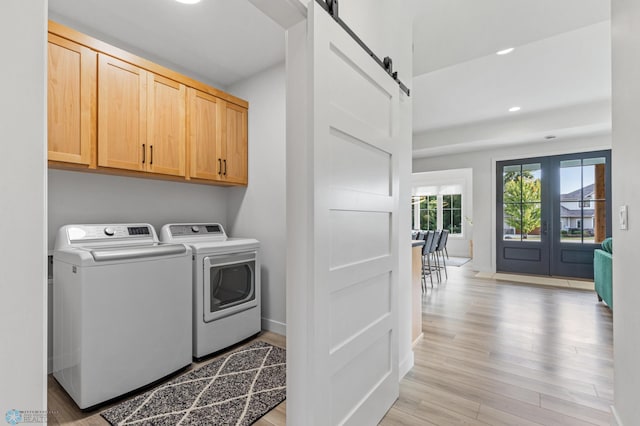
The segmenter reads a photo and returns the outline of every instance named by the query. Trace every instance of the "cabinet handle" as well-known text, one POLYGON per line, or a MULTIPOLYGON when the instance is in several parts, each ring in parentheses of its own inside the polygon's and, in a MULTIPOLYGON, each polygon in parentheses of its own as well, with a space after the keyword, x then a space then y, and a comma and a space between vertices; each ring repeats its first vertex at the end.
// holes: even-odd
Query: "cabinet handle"
POLYGON ((218 170, 218 174, 221 175, 222 173, 222 162, 220 158, 218 158, 219 167, 218 170))
POLYGON ((150 165, 154 164, 153 163, 153 145, 150 145, 150 165))
POLYGON ((227 163, 226 159, 223 160, 224 166, 224 173, 223 173, 225 177, 227 174, 227 163))
POLYGON ((146 144, 142 144, 142 155, 143 153, 142 160, 142 164, 144 164, 146 160, 146 144))

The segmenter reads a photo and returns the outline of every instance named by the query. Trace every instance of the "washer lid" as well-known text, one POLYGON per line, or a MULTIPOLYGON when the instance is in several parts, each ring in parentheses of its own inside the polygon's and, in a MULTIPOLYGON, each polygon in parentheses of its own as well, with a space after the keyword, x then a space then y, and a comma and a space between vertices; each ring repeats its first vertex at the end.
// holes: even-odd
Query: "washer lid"
POLYGON ((126 260, 164 256, 183 254, 188 250, 183 244, 155 244, 153 245, 131 246, 109 247, 103 247, 90 250, 93 259, 97 262, 120 260, 126 260))

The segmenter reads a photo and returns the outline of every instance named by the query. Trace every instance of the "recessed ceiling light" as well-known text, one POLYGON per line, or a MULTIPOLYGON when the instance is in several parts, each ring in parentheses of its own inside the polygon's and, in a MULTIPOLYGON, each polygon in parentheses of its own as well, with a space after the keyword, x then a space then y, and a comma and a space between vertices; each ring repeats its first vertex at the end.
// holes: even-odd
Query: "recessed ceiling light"
POLYGON ((497 55, 505 55, 510 53, 514 51, 514 50, 513 46, 512 48, 509 48, 501 50, 496 52, 497 55))
POLYGON ((516 112, 521 110, 521 107, 517 106, 516 106, 509 108, 508 111, 511 112, 516 112))
POLYGON ((175 0, 178 2, 185 4, 195 4, 200 2, 202 0, 175 0))

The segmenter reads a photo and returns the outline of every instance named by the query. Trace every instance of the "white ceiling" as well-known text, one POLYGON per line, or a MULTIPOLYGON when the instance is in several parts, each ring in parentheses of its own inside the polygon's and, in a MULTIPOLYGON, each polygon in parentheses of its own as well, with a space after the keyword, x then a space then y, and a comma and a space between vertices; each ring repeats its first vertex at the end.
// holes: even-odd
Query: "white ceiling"
POLYGON ((185 5, 172 0, 48 0, 50 18, 73 27, 90 35, 214 85, 224 88, 284 60, 285 39, 283 29, 246 0, 204 0, 194 5, 185 5))
MULTIPOLYGON (((470 123, 512 119, 543 111, 561 110, 568 105, 588 103, 610 98, 610 38, 609 34, 610 0, 409 0, 414 14, 414 78, 412 94, 414 105, 414 134, 424 134, 444 128, 469 127, 470 123), (494 52, 507 47, 517 47, 513 54, 497 57, 494 52), (505 111, 515 104, 523 108, 515 116, 505 111)), ((49 0, 50 17, 100 39, 223 89, 284 60, 284 30, 251 3, 270 5, 277 0, 203 0, 197 5, 184 5, 171 0, 49 0)), ((430 146, 432 141, 422 138, 422 148, 430 146)), ((563 128, 556 126, 553 131, 561 132, 563 128)))
POLYGON ((605 114, 570 130, 568 119, 566 132, 560 116, 552 120, 554 127, 546 129, 539 118, 542 112, 571 111, 571 105, 589 105, 607 100, 611 97, 610 0, 413 0, 416 16, 414 23, 414 66, 413 99, 414 156, 446 153, 446 147, 435 148, 444 128, 450 136, 455 129, 465 129, 454 136, 459 146, 478 141, 471 138, 474 128, 495 128, 495 135, 485 134, 485 141, 499 137, 504 144, 535 140, 548 131, 552 134, 574 134, 587 135, 596 128, 601 134, 608 118, 605 114), (538 121, 535 135, 522 127, 519 133, 505 138, 500 123, 512 130, 514 123, 529 116, 528 122, 538 121), (497 56, 495 52, 509 47, 516 48, 510 55, 497 56), (511 113, 507 111, 512 106, 522 106, 521 112, 511 113))
POLYGON ((494 53, 449 67, 414 77, 413 87, 414 99, 414 132, 497 118, 510 119, 517 115, 551 109, 573 104, 580 104, 610 97, 611 90, 610 43, 610 27, 607 21, 517 47, 511 54, 499 56, 494 53), (519 106, 523 109, 512 114, 507 110, 513 106, 519 106))
POLYGON ((610 15, 610 0, 411 0, 416 15, 414 26, 414 76, 491 54, 502 49, 519 46, 609 19, 610 15))

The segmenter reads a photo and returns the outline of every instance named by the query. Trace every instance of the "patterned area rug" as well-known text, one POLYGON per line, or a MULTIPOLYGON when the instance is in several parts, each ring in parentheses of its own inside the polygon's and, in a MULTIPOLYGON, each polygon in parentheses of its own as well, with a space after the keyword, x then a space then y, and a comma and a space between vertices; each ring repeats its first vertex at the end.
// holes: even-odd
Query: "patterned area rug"
POLYGON ((165 384, 104 411, 100 414, 113 425, 250 425, 286 398, 286 353, 284 349, 276 347, 264 342, 257 342, 226 355, 200 368, 193 370, 178 377, 165 384))

